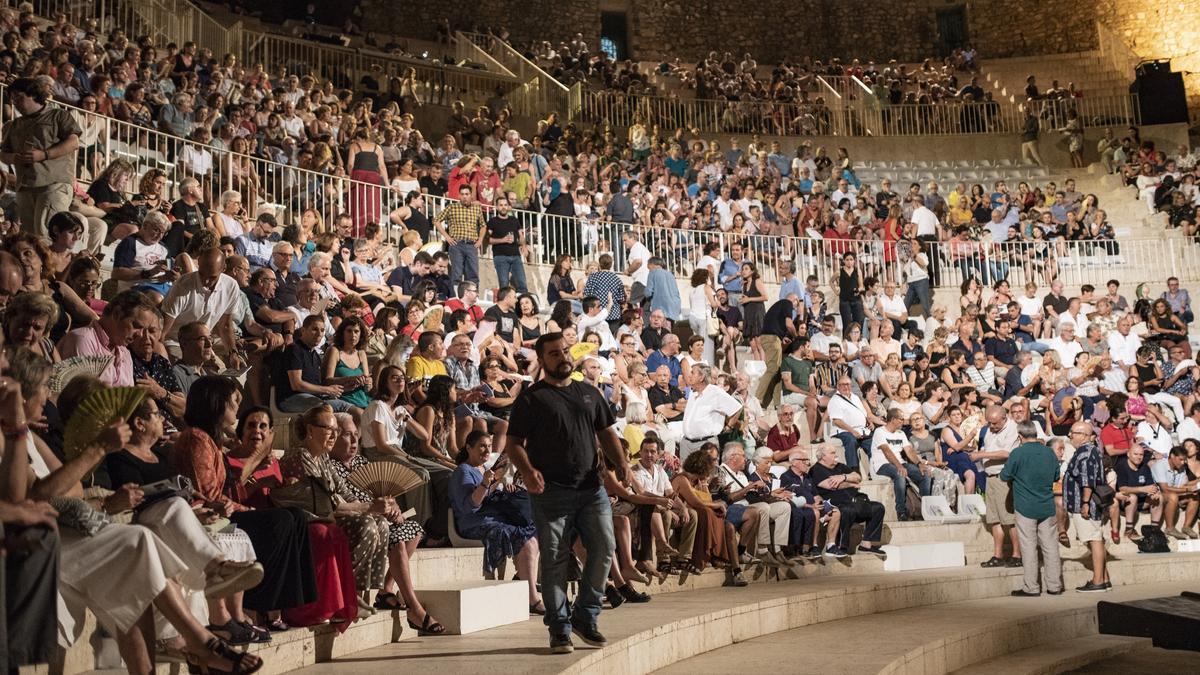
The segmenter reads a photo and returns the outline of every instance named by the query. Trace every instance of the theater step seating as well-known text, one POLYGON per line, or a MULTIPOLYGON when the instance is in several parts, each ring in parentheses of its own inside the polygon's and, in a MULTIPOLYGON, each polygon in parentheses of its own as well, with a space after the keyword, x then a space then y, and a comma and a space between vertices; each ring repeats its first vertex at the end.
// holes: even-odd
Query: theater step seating
POLYGON ((1071 671, 1093 663, 1110 660, 1114 657, 1147 649, 1150 644, 1150 639, 1100 635, 1087 635, 1073 639, 1039 645, 987 660, 956 671, 961 675, 1008 675, 1015 672, 1024 675, 1052 675, 1071 671))

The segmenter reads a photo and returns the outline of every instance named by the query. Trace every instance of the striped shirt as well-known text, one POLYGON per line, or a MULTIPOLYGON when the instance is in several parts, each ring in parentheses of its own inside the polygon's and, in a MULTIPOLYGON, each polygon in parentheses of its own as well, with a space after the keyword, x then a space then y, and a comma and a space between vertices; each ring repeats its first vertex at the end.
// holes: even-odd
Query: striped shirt
POLYGON ((451 237, 463 243, 470 243, 477 240, 481 229, 485 227, 485 222, 482 210, 477 204, 466 206, 460 203, 453 203, 448 206, 435 217, 435 222, 443 222, 448 224, 448 231, 451 237))

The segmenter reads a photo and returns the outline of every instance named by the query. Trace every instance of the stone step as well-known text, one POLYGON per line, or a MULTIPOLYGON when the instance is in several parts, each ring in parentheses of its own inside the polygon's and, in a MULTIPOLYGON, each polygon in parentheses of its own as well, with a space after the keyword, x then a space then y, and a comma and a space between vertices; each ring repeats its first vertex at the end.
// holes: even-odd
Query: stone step
POLYGON ((417 589, 417 595, 427 612, 439 620, 450 634, 461 635, 527 620, 529 616, 528 585, 522 581, 482 581, 468 580, 417 589))
POLYGON ((962 542, 941 542, 933 543, 902 545, 886 545, 882 548, 888 554, 884 564, 885 571, 893 572, 960 567, 965 566, 965 551, 962 542))
POLYGON ((1147 648, 1151 643, 1150 639, 1105 635, 1088 635, 1074 639, 1035 646, 974 664, 956 671, 956 675, 1007 675, 1011 673, 1021 673, 1025 675, 1054 675, 1075 670, 1086 665, 1147 648))

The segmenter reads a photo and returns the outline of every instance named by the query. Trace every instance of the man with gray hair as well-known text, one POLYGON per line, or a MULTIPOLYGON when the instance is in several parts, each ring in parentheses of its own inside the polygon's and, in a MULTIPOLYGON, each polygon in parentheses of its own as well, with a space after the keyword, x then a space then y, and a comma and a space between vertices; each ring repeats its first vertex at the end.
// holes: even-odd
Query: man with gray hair
POLYGON ((643 300, 650 312, 661 312, 664 318, 673 323, 681 318, 682 314, 681 300, 675 277, 667 270, 665 261, 661 257, 653 256, 648 259, 648 272, 646 286, 643 292, 643 300))
POLYGON ((729 420, 741 410, 741 404, 720 386, 714 384, 715 374, 708 364, 695 364, 684 378, 691 391, 684 410, 682 426, 682 438, 678 444, 680 461, 685 460, 692 453, 698 450, 707 442, 715 442, 717 437, 725 428, 729 420))
POLYGON ((811 478, 817 487, 818 494, 841 511, 842 517, 836 541, 828 538, 825 555, 838 558, 853 554, 850 548, 850 531, 859 522, 865 523, 862 542, 857 551, 874 554, 886 560, 886 554, 880 546, 885 512, 884 506, 877 502, 857 499, 862 479, 861 474, 838 461, 839 442, 830 439, 820 446, 817 462, 810 471, 811 478))
POLYGON ((985 523, 993 532, 994 556, 980 565, 984 567, 1018 567, 1022 565, 1021 547, 1017 532, 1014 528, 1015 518, 1009 495, 1009 484, 999 477, 1011 453, 1019 444, 1017 425, 1002 406, 994 405, 989 407, 985 413, 987 425, 980 433, 979 450, 970 453, 970 459, 981 464, 987 476, 985 492, 986 511, 985 523), (1012 558, 1004 558, 1005 528, 1008 528, 1012 547, 1012 558))
POLYGON ((1035 597, 1040 595, 1038 572, 1038 551, 1042 554, 1046 592, 1052 596, 1063 593, 1062 573, 1057 531, 1053 486, 1060 476, 1059 460, 1052 449, 1038 440, 1038 430, 1032 422, 1024 421, 1016 426, 1022 444, 1013 450, 1000 474, 1000 479, 1011 484, 1015 514, 1015 528, 1021 543, 1023 575, 1023 587, 1010 593, 1016 597, 1035 597))
POLYGON ((743 538, 748 554, 771 566, 791 565, 786 556, 779 552, 780 547, 787 546, 791 519, 791 508, 787 502, 777 499, 773 501, 768 477, 760 477, 747 471, 747 460, 745 448, 741 442, 732 441, 725 444, 722 453, 722 462, 719 469, 721 483, 725 488, 729 505, 724 518, 743 532, 743 538), (756 532, 741 527, 751 511, 757 513, 756 532))

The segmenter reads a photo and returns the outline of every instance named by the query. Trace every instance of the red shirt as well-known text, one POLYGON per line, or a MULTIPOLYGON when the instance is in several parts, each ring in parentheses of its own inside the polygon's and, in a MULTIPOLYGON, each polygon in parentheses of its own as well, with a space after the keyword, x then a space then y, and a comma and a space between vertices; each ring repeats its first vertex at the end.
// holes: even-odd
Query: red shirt
POLYGON ((788 434, 780 433, 778 425, 771 427, 766 440, 766 445, 774 452, 781 452, 789 450, 800 443, 800 431, 794 424, 788 434))
POLYGON ((1125 454, 1131 447, 1135 437, 1134 429, 1129 425, 1119 428, 1110 423, 1103 426, 1100 433, 1100 441, 1108 455, 1119 454, 1125 454))

